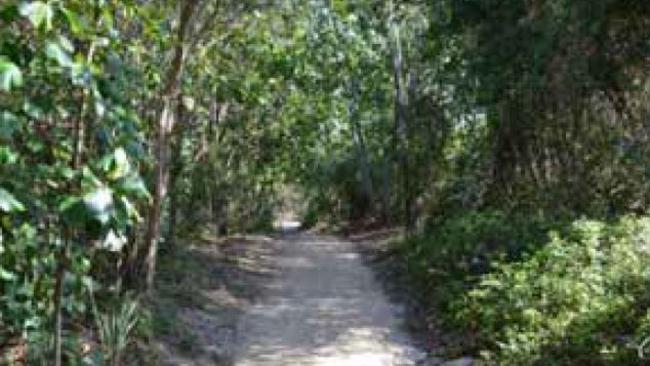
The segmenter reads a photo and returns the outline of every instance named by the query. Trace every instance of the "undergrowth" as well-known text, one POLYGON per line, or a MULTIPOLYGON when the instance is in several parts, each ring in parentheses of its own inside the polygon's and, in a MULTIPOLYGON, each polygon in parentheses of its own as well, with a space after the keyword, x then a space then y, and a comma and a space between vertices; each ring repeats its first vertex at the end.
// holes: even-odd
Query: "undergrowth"
POLYGON ((650 218, 624 217, 609 222, 583 219, 566 222, 552 222, 541 217, 510 215, 497 211, 485 212, 472 212, 448 218, 424 235, 410 239, 399 246, 400 253, 406 259, 409 277, 415 282, 427 303, 449 328, 465 333, 464 351, 479 355, 490 364, 505 365, 636 365, 646 364, 642 350, 646 337, 650 336, 650 243, 650 218))

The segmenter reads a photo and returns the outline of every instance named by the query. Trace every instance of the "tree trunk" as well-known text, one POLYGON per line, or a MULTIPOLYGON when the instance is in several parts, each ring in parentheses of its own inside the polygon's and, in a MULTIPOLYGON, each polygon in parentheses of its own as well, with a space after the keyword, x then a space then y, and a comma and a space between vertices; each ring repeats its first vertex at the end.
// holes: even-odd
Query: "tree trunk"
POLYGON ((374 190, 368 154, 362 129, 358 121, 354 120, 352 122, 355 147, 357 154, 357 159, 361 169, 362 185, 364 194, 368 205, 368 207, 372 212, 374 199, 374 190))
POLYGON ((154 279, 159 236, 160 232, 162 208, 167 191, 167 187, 169 175, 169 170, 167 162, 168 148, 168 126, 173 123, 174 118, 170 98, 166 96, 163 102, 163 108, 160 119, 156 139, 156 155, 155 186, 154 190, 153 201, 149 213, 148 225, 145 240, 145 245, 147 249, 147 253, 145 261, 146 281, 146 287, 148 292, 152 292, 154 279))
MULTIPOLYGON (((176 231, 178 208, 178 194, 175 189, 178 178, 183 170, 183 162, 181 156, 181 152, 185 131, 184 127, 181 127, 177 132, 172 141, 170 141, 171 150, 171 168, 169 186, 170 197, 169 216, 169 228, 168 237, 172 244, 175 244, 176 231)), ((186 115, 184 106, 182 102, 182 94, 179 92, 176 113, 177 121, 183 126, 186 122, 186 115)))
POLYGON ((404 200, 403 198, 404 221, 407 235, 411 233, 413 228, 412 205, 411 198, 409 174, 408 143, 407 116, 408 101, 406 92, 403 83, 403 57, 401 43, 400 29, 398 25, 394 26, 395 47, 393 57, 393 64, 395 96, 395 142, 397 153, 398 164, 401 170, 404 200))
POLYGON ((374 190, 369 162, 367 149, 362 129, 357 117, 357 107, 358 91, 354 84, 352 87, 352 94, 348 109, 350 121, 352 129, 353 140, 358 163, 360 167, 362 183, 362 189, 364 197, 364 207, 362 207, 362 215, 369 213, 366 211, 370 210, 372 215, 374 199, 374 190))
POLYGON ((67 245, 67 241, 64 245, 65 246, 57 256, 58 263, 55 280, 54 303, 55 318, 54 321, 54 366, 62 366, 62 351, 63 339, 62 335, 63 321, 63 308, 62 310, 63 289, 66 272, 66 251, 67 245))
POLYGON ((156 163, 153 201, 149 211, 147 232, 145 238, 145 246, 146 250, 145 265, 146 291, 151 294, 153 289, 159 237, 160 233, 162 208, 167 192, 167 187, 169 179, 169 166, 168 161, 170 136, 175 123, 175 113, 173 103, 180 87, 180 83, 186 56, 186 51, 185 41, 187 28, 197 2, 192 0, 187 0, 181 4, 180 21, 177 36, 176 44, 170 69, 167 74, 166 82, 161 96, 162 104, 156 134, 155 149, 156 163))
POLYGON ((391 203, 391 157, 386 155, 382 164, 381 173, 381 178, 382 180, 381 185, 382 215, 382 222, 387 225, 390 225, 392 222, 391 203))

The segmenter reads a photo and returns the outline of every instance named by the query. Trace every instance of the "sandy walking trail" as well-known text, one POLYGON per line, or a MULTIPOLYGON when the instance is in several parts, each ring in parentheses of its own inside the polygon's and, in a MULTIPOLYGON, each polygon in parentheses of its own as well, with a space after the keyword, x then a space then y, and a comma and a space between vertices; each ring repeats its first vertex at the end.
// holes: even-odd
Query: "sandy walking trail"
POLYGON ((425 356, 413 346, 408 336, 401 328, 399 307, 389 302, 380 285, 355 249, 354 244, 332 237, 303 234, 294 234, 283 239, 275 261, 279 272, 266 286, 265 295, 261 301, 247 309, 236 326, 235 337, 234 366, 398 366, 415 365, 425 356))

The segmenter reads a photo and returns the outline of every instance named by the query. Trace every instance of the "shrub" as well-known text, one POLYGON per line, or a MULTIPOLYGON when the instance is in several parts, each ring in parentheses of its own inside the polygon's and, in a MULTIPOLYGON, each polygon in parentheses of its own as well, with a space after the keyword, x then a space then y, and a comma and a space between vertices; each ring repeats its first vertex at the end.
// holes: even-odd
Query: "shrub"
POLYGON ((637 347, 648 334, 650 327, 648 286, 650 282, 650 244, 646 241, 650 236, 650 218, 625 217, 613 223, 579 219, 563 232, 552 232, 548 243, 541 248, 522 257, 520 261, 510 263, 502 261, 495 265, 491 273, 484 274, 476 287, 453 303, 458 324, 478 333, 484 357, 500 365, 626 365, 643 364, 637 354, 637 347))
POLYGON ((449 301, 465 293, 482 273, 486 273, 490 268, 490 263, 496 259, 513 260, 544 243, 547 237, 546 233, 553 226, 541 218, 532 218, 520 215, 509 215, 500 211, 472 211, 447 218, 423 235, 414 237, 399 245, 398 250, 406 260, 410 280, 416 283, 422 294, 426 294, 428 300, 435 302, 435 306, 445 307, 449 301))

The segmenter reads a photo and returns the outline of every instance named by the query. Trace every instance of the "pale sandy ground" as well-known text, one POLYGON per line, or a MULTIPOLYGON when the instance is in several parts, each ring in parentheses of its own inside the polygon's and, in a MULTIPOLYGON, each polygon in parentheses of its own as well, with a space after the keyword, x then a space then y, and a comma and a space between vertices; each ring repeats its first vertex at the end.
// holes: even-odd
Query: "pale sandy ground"
POLYGON ((382 291, 381 285, 375 280, 370 269, 365 266, 353 244, 331 237, 302 234, 294 234, 281 241, 277 258, 278 275, 267 284, 262 302, 250 306, 240 318, 235 328, 233 358, 235 366, 398 366, 417 365, 426 355, 414 347, 409 337, 401 328, 400 316, 401 310, 398 306, 390 303, 382 291))

